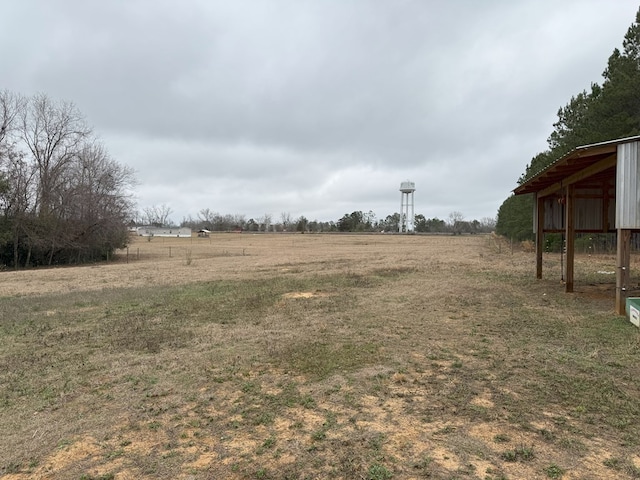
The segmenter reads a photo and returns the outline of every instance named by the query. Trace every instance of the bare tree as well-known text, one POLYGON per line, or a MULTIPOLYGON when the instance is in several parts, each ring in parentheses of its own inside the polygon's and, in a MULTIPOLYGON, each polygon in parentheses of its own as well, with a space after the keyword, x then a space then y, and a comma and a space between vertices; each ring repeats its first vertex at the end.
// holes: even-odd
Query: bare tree
POLYGON ((133 204, 128 190, 135 184, 134 173, 131 168, 121 165, 110 157, 102 144, 96 141, 85 144, 75 159, 67 179, 67 190, 66 197, 72 199, 64 205, 68 210, 70 216, 77 219, 82 223, 92 224, 97 221, 110 221, 125 222, 132 210, 133 204))
POLYGON ((491 232, 495 230, 496 222, 496 218, 487 217, 483 217, 480 221, 480 228, 485 232, 491 232))
POLYGON ((206 209, 201 209, 198 215, 199 220, 204 223, 210 228, 214 224, 216 215, 218 215, 217 213, 213 212, 208 208, 204 208, 206 209))
POLYGON ((289 228, 292 224, 292 220, 291 216, 289 212, 282 212, 281 215, 281 222, 283 230, 289 230, 289 228))
MULTIPOLYGON (((35 172, 34 168, 26 161, 21 153, 11 150, 6 156, 0 176, 4 178, 0 186, 0 204, 2 208, 2 217, 7 227, 5 241, 12 243, 13 259, 13 266, 17 269, 19 265, 20 241, 21 237, 27 236, 30 230, 30 209, 33 205, 33 180, 35 172)), ((0 245, 2 238, 0 231, 0 245)))
POLYGON ((376 226, 376 217, 375 213, 371 210, 367 211, 369 212, 363 214, 363 221, 365 225, 365 229, 368 230, 373 230, 376 226))
POLYGON ((270 214, 265 213, 264 216, 259 219, 259 222, 262 227, 263 231, 268 232, 270 229, 272 221, 272 215, 270 214))
POLYGON ((235 229, 244 229, 246 224, 246 216, 243 214, 234 214, 232 217, 232 228, 235 229))
POLYGON ((19 264, 68 263, 108 256, 111 251, 124 245, 127 240, 126 222, 130 217, 133 205, 129 191, 134 183, 133 171, 111 159, 102 144, 96 141, 80 113, 72 103, 53 101, 43 93, 27 99, 5 92, 0 92, 0 213, 0 248, 0 261, 13 264, 17 268, 19 264), (6 253, 13 250, 12 258, 6 253))
POLYGON ((52 196, 53 192, 59 188, 58 184, 64 182, 66 168, 82 147, 82 143, 91 133, 82 116, 73 104, 68 102, 55 102, 43 94, 38 94, 31 99, 22 115, 21 134, 25 144, 28 148, 37 167, 38 181, 38 211, 43 216, 48 215, 55 207, 52 196))
POLYGON ((158 227, 162 227, 169 226, 171 223, 170 216, 174 211, 166 204, 159 205, 161 206, 154 205, 143 209, 146 222, 150 225, 158 227))
POLYGON ((30 152, 35 165, 36 179, 36 209, 39 217, 38 228, 30 237, 31 244, 35 242, 40 249, 49 248, 48 264, 52 264, 56 251, 63 246, 63 235, 67 232, 63 220, 65 214, 63 204, 69 165, 79 152, 83 140, 89 136, 91 132, 81 115, 72 103, 64 102, 55 102, 43 94, 38 94, 30 99, 22 113, 21 124, 21 137, 30 152))
POLYGON ((460 234, 460 228, 464 220, 464 217, 462 213, 458 211, 454 211, 449 214, 448 221, 451 231, 455 234, 460 234))
POLYGON ((449 220, 449 224, 453 226, 457 222, 464 220, 464 216, 461 212, 457 211, 454 211, 449 214, 448 218, 449 220))
MULTIPOLYGON (((17 126, 17 120, 18 116, 23 109, 25 100, 20 96, 12 93, 6 90, 0 91, 0 149, 2 145, 7 137, 11 135, 17 126)), ((2 152, 0 150, 0 157, 2 152)))

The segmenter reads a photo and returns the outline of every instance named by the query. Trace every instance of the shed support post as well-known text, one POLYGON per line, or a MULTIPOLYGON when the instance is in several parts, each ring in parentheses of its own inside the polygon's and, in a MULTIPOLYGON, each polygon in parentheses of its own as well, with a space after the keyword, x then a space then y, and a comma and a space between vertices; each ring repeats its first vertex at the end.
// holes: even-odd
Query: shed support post
POLYGON ((536 218, 535 231, 536 246, 535 244, 536 252, 536 279, 542 279, 542 266, 544 242, 544 197, 539 197, 536 193, 536 218))
POLYGON ((574 267, 575 245, 574 202, 574 194, 575 190, 573 184, 566 187, 565 221, 566 225, 565 231, 566 253, 565 292, 570 293, 574 291, 574 267))
POLYGON ((617 259, 616 263, 617 267, 616 272, 616 313, 622 315, 626 315, 626 304, 627 288, 629 284, 630 276, 630 250, 631 230, 627 229, 617 229, 617 259))

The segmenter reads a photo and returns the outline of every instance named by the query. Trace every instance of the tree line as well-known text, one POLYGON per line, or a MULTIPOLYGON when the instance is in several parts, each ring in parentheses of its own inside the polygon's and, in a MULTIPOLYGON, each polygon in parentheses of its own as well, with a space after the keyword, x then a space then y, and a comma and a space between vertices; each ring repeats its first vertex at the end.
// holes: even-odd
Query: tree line
MULTIPOLYGON (((245 215, 220 214, 209 209, 202 209, 196 218, 189 217, 180 222, 180 227, 187 227, 193 230, 226 231, 239 230, 257 232, 291 232, 312 233, 335 232, 399 232, 401 214, 395 213, 378 220, 373 211, 364 212, 358 210, 344 215, 335 221, 326 221, 308 220, 304 215, 294 219, 285 211, 277 218, 270 214, 266 214, 256 219, 246 219, 245 215)), ((413 225, 415 233, 440 233, 463 234, 488 233, 495 229, 495 219, 489 218, 467 221, 460 212, 452 212, 446 220, 435 218, 428 218, 421 214, 415 214, 413 225)), ((169 227, 171 211, 166 205, 144 208, 139 220, 140 224, 169 227)))
MULTIPOLYGON (((640 9, 624 37, 621 49, 615 48, 602 75, 602 84, 592 83, 590 88, 572 96, 568 103, 557 111, 557 120, 553 125, 553 130, 547 140, 548 149, 534 156, 519 179, 517 184, 522 184, 576 147, 640 134, 640 9)), ((533 194, 508 197, 499 208, 496 227, 496 232, 516 240, 533 239, 533 194)))
POLYGON ((99 141, 75 105, 69 102, 55 101, 43 93, 28 97, 7 91, 0 91, 0 265, 15 267, 78 263, 108 258, 113 251, 125 245, 127 240, 127 222, 131 217, 134 206, 130 193, 135 181, 133 171, 111 158, 103 144, 99 141))

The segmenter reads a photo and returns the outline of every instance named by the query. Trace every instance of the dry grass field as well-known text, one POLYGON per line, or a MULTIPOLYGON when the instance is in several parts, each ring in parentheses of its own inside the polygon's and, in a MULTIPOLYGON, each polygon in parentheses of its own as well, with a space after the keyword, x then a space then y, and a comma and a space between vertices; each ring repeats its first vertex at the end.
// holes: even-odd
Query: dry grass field
POLYGON ((615 258, 609 255, 576 257, 576 294, 563 293, 559 253, 544 258, 544 280, 534 279, 535 254, 512 247, 491 236, 305 235, 254 235, 243 233, 188 239, 138 238, 111 263, 80 267, 0 272, 0 476, 6 479, 351 479, 640 479, 640 339, 637 327, 614 314, 615 258))

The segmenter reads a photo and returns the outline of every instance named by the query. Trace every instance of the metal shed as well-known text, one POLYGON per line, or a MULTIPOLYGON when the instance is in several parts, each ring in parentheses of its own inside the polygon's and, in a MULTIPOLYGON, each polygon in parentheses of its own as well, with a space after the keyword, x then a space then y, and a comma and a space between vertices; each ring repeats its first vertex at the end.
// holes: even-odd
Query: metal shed
POLYGON ((566 240, 565 291, 572 292, 574 287, 574 274, 575 234, 584 232, 599 233, 617 233, 616 289, 616 313, 624 315, 625 311, 626 292, 629 285, 630 243, 632 231, 640 230, 640 135, 589 145, 577 147, 516 188, 514 194, 534 194, 534 231, 536 235, 536 278, 542 278, 543 233, 564 231, 566 240))

